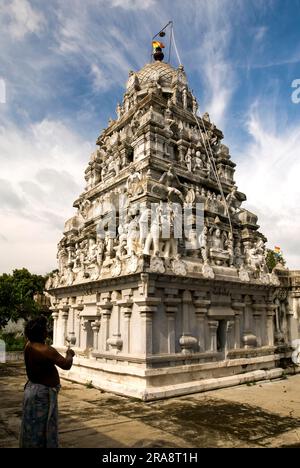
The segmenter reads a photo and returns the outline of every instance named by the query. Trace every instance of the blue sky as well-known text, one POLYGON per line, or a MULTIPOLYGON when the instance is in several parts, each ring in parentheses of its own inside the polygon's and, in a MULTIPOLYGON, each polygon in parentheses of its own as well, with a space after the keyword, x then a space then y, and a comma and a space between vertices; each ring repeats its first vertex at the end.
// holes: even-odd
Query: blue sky
MULTIPOLYGON (((300 77, 300 0, 88 0, 82 1, 0 0, 0 79, 6 88, 6 102, 0 105, 0 272, 24 266, 34 271, 44 273, 56 267, 56 245, 61 235, 64 221, 73 214, 72 202, 84 187, 83 172, 98 135, 110 117, 114 118, 117 101, 121 100, 129 69, 138 70, 149 60, 151 38, 168 20, 173 19, 176 43, 192 89, 197 96, 201 112, 209 111, 212 120, 222 129, 233 159, 237 164, 236 180, 240 190, 247 194, 246 207, 258 214, 261 229, 269 240, 269 246, 280 245, 291 268, 300 268, 300 191, 299 187, 300 105, 292 103, 292 81, 300 77)), ((178 67, 175 54, 171 62, 178 67)))

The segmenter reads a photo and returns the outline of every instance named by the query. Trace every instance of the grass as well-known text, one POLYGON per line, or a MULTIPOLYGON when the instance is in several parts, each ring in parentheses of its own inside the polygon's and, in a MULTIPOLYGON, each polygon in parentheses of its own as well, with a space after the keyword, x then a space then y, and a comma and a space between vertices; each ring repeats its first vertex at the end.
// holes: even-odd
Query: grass
POLYGON ((85 385, 87 389, 88 388, 89 389, 93 389, 94 387, 92 381, 88 381, 85 385))
POLYGON ((252 386, 256 385, 256 382, 254 381, 252 382, 247 382, 246 385, 248 386, 252 386))

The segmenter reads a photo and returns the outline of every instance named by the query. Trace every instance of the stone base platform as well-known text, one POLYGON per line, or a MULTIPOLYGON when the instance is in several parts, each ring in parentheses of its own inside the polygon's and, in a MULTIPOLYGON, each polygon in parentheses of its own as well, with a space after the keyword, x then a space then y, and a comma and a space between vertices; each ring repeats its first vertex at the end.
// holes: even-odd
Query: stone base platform
POLYGON ((102 357, 102 359, 88 359, 80 356, 75 358, 73 368, 69 371, 60 371, 61 377, 67 380, 79 383, 92 385, 96 388, 122 395, 148 401, 228 387, 253 382, 273 379, 281 377, 285 370, 279 366, 281 358, 286 358, 286 354, 260 354, 259 350, 253 350, 257 353, 248 353, 246 357, 242 357, 211 362, 211 355, 207 356, 210 362, 192 363, 196 358, 201 359, 200 353, 189 356, 184 356, 185 361, 184 365, 177 364, 178 356, 168 356, 168 366, 158 368, 158 362, 152 363, 155 367, 149 367, 142 358, 136 358, 135 362, 127 362, 122 355, 122 362, 118 356, 114 356, 114 360, 102 357))

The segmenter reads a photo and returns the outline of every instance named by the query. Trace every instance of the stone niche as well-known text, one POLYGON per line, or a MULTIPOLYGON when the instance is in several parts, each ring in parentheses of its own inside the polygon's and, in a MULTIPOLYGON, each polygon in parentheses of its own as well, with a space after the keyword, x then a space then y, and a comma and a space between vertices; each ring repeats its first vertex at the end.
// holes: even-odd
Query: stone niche
POLYGON ((58 245, 58 269, 49 277, 46 288, 51 300, 54 324, 54 346, 64 352, 68 340, 73 344, 76 355, 72 369, 60 372, 64 378, 82 383, 91 382, 97 388, 147 400, 167 397, 280 376, 282 371, 278 364, 281 358, 288 356, 292 330, 291 307, 298 308, 296 285, 293 298, 289 299, 290 280, 283 281, 286 270, 269 273, 265 261, 265 237, 259 231, 256 216, 242 207, 246 197, 236 186, 234 180, 235 165, 232 161, 228 147, 221 143, 223 134, 211 121, 208 114, 197 116, 197 102, 190 89, 182 65, 178 69, 159 61, 145 65, 139 72, 130 72, 123 100, 117 107, 117 116, 101 134, 84 175, 87 186, 74 203, 75 215, 66 222, 63 236, 58 245), (202 207, 202 229, 197 228, 197 205, 202 207), (190 210, 188 216, 181 215, 186 207, 190 210))

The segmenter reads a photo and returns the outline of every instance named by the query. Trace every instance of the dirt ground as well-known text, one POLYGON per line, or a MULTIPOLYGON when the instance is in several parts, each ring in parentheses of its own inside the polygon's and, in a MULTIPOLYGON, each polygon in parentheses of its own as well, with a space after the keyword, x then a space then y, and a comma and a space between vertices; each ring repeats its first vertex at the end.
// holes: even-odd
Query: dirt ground
MULTIPOLYGON (((85 386, 63 381, 59 399, 60 429, 60 442, 62 447, 114 448, 119 447, 182 447, 300 447, 300 373, 287 379, 265 382, 196 394, 148 403, 99 391, 85 386)), ((20 423, 23 388, 26 381, 24 366, 19 363, 13 364, 0 364, 0 447, 18 447, 18 438, 20 423)))

